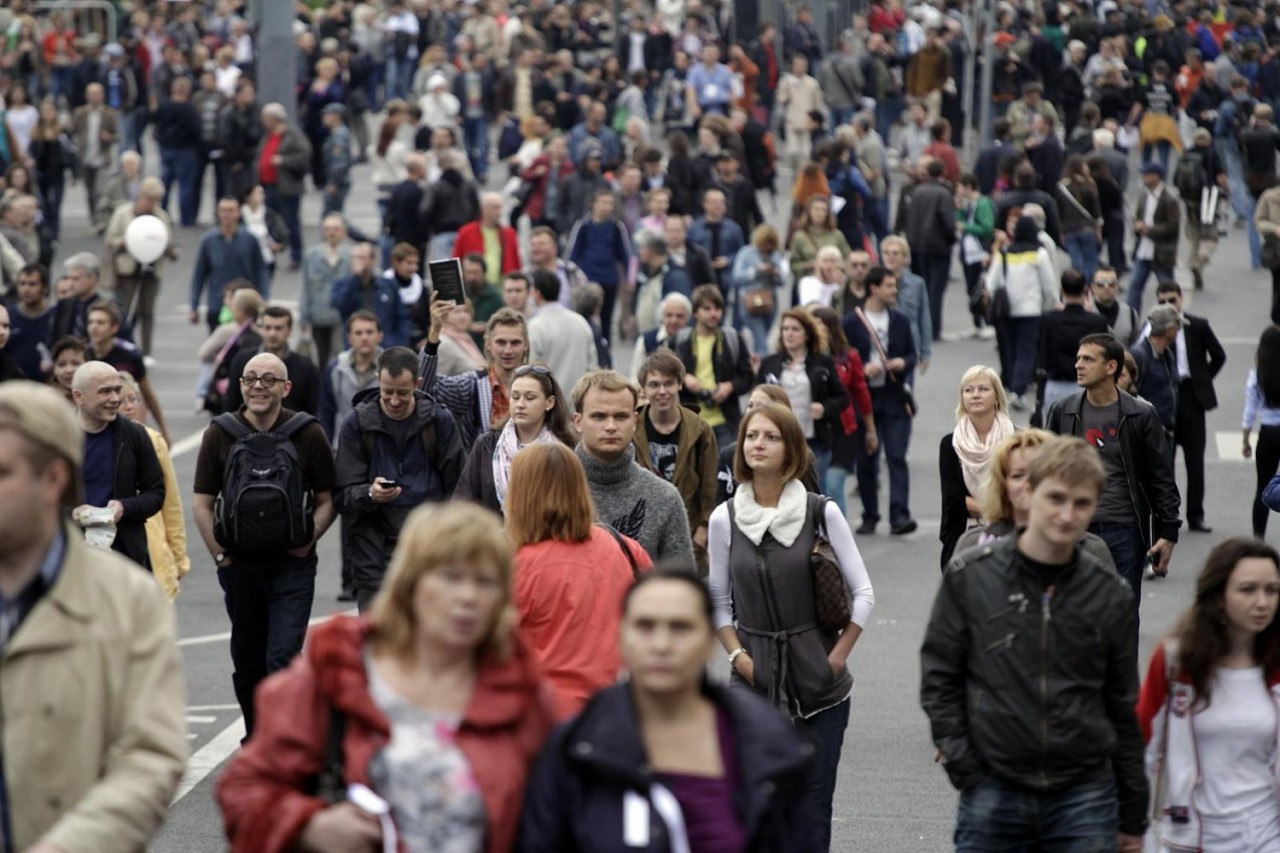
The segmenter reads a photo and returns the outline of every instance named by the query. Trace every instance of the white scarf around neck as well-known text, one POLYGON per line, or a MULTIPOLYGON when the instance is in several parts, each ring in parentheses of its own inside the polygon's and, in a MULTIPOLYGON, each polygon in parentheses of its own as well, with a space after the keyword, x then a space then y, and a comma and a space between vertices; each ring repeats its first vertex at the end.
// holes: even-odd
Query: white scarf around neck
POLYGON ((767 531, 782 547, 791 547, 804 527, 807 511, 807 492, 800 480, 791 480, 783 488, 777 507, 762 507, 755 501, 753 484, 749 482, 741 484, 733 495, 734 520, 738 529, 754 544, 758 546, 767 531))
POLYGON ((1009 417, 998 412, 984 441, 980 439, 970 417, 964 416, 957 422, 952 438, 952 443, 960 462, 964 481, 970 496, 978 498, 980 489, 984 482, 991 463, 993 451, 997 445, 1015 432, 1016 428, 1009 417))

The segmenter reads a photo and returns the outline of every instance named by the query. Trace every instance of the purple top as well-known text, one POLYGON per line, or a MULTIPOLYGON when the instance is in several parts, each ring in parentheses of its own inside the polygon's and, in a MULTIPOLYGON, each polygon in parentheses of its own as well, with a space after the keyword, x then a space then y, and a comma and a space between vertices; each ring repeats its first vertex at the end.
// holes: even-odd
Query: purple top
POLYGON ((681 806, 691 853, 740 853, 747 850, 747 840, 743 826, 733 807, 734 793, 739 781, 735 746, 728 716, 722 708, 716 708, 717 733, 724 770, 724 776, 716 777, 676 773, 659 773, 657 779, 670 790, 681 806))

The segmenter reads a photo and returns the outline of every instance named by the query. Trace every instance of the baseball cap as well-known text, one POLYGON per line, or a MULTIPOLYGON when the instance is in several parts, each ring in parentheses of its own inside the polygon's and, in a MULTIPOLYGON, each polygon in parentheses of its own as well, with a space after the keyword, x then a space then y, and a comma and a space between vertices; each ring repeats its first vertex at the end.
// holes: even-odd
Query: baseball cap
POLYGON ((28 440, 52 451, 73 465, 73 475, 69 501, 72 506, 83 502, 80 469, 83 458, 84 434, 75 416, 73 407, 61 393, 49 386, 23 380, 16 380, 0 384, 0 429, 14 429, 28 440))
POLYGON ((1163 178, 1165 175, 1165 168, 1157 161, 1149 161, 1141 167, 1141 174, 1156 174, 1163 178))
POLYGON ((346 107, 340 103, 331 103, 323 107, 321 111, 322 115, 332 114, 336 114, 345 118, 347 114, 346 107))

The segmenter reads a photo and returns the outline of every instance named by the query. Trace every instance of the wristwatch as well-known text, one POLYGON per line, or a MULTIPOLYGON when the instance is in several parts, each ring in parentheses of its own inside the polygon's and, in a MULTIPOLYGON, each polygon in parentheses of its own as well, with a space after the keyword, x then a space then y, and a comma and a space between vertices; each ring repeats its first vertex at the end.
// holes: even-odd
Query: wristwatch
POLYGON ((728 661, 731 668, 732 668, 737 657, 747 652, 744 647, 739 647, 728 654, 728 661))
POLYGON ((220 566, 227 556, 225 552, 221 551, 216 553, 213 558, 216 566, 220 566))

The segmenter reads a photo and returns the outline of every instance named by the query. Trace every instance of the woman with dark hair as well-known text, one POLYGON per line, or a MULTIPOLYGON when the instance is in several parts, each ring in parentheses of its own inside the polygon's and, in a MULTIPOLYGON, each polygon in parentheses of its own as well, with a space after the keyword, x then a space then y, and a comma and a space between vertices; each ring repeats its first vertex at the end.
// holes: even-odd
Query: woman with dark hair
POLYGON ((1061 214, 1061 226, 1064 242, 1071 259, 1072 267, 1081 272, 1089 281, 1097 267, 1099 245, 1102 235, 1102 212, 1098 190, 1086 166, 1085 158, 1078 154, 1071 154, 1065 159, 1062 180, 1058 183, 1056 200, 1061 214))
POLYGON ((63 198, 66 171, 75 167, 70 154, 73 149, 73 143, 66 127, 60 118, 57 106, 50 98, 41 103, 39 110, 40 117, 32 132, 29 154, 43 199, 43 214, 50 238, 58 240, 60 227, 60 211, 63 198))
POLYGON ((1195 600, 1168 637, 1156 648, 1141 689, 1137 710, 1146 743, 1146 765, 1153 782, 1152 829, 1159 850, 1195 850, 1204 853, 1273 853, 1280 850, 1280 804, 1275 775, 1280 717, 1276 698, 1280 688, 1279 630, 1275 618, 1280 595, 1280 553, 1255 539, 1231 538, 1214 547, 1196 581, 1195 600))
POLYGON ((1106 158, 1100 154, 1093 154, 1085 161, 1097 192, 1103 222, 1102 231, 1108 254, 1108 263, 1118 271, 1123 272, 1126 268, 1126 260, 1124 256, 1125 216, 1123 194, 1116 179, 1112 175, 1106 158))
POLYGON ((592 694, 616 682, 623 665, 611 638, 617 634, 619 606, 631 582, 653 564, 642 545, 606 526, 597 525, 592 496, 584 468, 571 446, 553 442, 528 447, 512 462, 506 521, 507 534, 516 550, 514 600, 522 633, 535 653, 543 672, 555 691, 558 716, 565 719, 580 711, 592 694))
POLYGON ((570 398, 565 395, 551 371, 543 365, 523 365, 515 369, 509 392, 509 416, 475 441, 454 492, 455 498, 472 500, 500 514, 505 506, 513 459, 526 447, 539 443, 559 442, 571 448, 577 444, 577 436, 570 419, 570 398))
POLYGON ((1270 326, 1262 333, 1256 352, 1255 367, 1249 371, 1245 387, 1245 400, 1242 420, 1243 434, 1243 457, 1255 457, 1256 488, 1252 511, 1252 527, 1254 536, 1264 539, 1270 510, 1261 502, 1261 493, 1280 466, 1280 326, 1270 326), (1256 455, 1251 444, 1251 432, 1255 423, 1260 423, 1256 455))
POLYGON ((714 511, 709 524, 710 588, 715 608, 716 632, 732 667, 731 683, 764 695, 818 743, 818 766, 807 782, 807 795, 817 816, 818 844, 801 849, 825 851, 829 848, 833 794, 851 702, 852 680, 847 661, 875 605, 872 585, 846 519, 834 503, 807 493, 799 478, 806 464, 805 434, 789 408, 769 402, 747 414, 740 423, 733 470, 740 484, 733 497, 714 511), (811 554, 821 532, 829 543, 845 589, 852 603, 850 621, 833 634, 818 628, 811 554))
POLYGON ((841 258, 846 258, 851 249, 844 235, 837 227, 835 218, 831 211, 831 200, 829 195, 813 195, 806 201, 802 212, 797 220, 789 248, 793 275, 798 280, 812 274, 816 264, 817 253, 823 246, 834 246, 839 249, 841 258))
POLYGON ((705 584, 690 570, 664 566, 636 580, 624 597, 617 645, 630 676, 624 683, 601 690, 576 719, 554 731, 529 781, 517 849, 518 853, 561 853, 621 850, 814 851, 815 825, 803 791, 815 750, 787 721, 750 692, 716 685, 707 678, 706 663, 715 641, 715 612, 705 584))
POLYGON ((825 328, 827 345, 826 351, 832 358, 841 383, 849 395, 851 403, 842 408, 839 414, 841 429, 834 431, 831 458, 822 491, 834 500, 846 516, 845 482, 855 468, 855 462, 860 453, 874 454, 878 446, 878 438, 863 363, 858 352, 849 345, 843 330, 840 317, 833 308, 815 307, 809 311, 825 328), (860 433, 857 425, 860 418, 864 428, 860 433))
POLYGON ((694 200, 698 188, 697 183, 695 159, 691 141, 684 132, 676 130, 667 134, 666 139, 668 151, 665 185, 671 189, 672 195, 669 213, 673 215, 692 215, 699 211, 695 209, 694 200))
POLYGON ((1010 392, 1009 401, 1012 409, 1022 412, 1026 407, 1024 396, 1031 381, 1042 314, 1056 308, 1059 288, 1050 254, 1041 244, 1038 237, 1039 229, 1034 220, 1025 215, 1019 217, 1015 225, 1012 242, 1007 244, 1002 232, 996 231, 996 247, 985 282, 986 299, 997 299, 999 290, 1006 290, 1007 311, 1000 323, 1004 328, 999 340, 1002 379, 1010 392))
POLYGON ((824 484, 836 433, 842 432, 841 413, 849 403, 849 397, 837 371, 833 358, 825 353, 826 341, 825 331, 808 312, 799 307, 783 312, 780 323, 780 349, 762 359, 757 375, 758 383, 778 384, 787 392, 791 406, 815 459, 819 484, 824 484))

